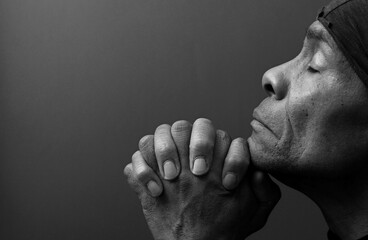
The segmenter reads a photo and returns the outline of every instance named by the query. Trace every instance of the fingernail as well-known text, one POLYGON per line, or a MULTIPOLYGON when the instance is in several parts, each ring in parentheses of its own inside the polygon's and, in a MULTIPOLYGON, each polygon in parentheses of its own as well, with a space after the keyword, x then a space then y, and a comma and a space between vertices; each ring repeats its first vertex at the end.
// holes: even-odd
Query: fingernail
POLYGON ((170 180, 176 177, 177 173, 177 170, 175 165, 172 161, 168 160, 169 161, 165 161, 164 165, 163 169, 164 167, 164 178, 170 180))
POLYGON ((193 166, 193 173, 197 175, 201 175, 205 173, 207 169, 207 164, 205 159, 201 157, 202 158, 199 158, 195 159, 193 166))
POLYGON ((235 174, 233 173, 227 173, 223 179, 223 184, 226 189, 231 190, 235 188, 237 183, 237 178, 235 174))
POLYGON ((152 196, 155 197, 159 196, 161 193, 161 189, 158 184, 154 181, 153 182, 152 180, 148 182, 147 187, 151 193, 152 196))

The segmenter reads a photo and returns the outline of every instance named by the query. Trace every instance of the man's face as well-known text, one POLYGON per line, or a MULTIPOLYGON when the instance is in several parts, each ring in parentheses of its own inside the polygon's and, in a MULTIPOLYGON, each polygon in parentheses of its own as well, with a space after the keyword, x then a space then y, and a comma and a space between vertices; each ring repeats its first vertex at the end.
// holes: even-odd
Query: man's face
POLYGON ((251 124, 254 130, 248 141, 253 162, 256 167, 277 175, 288 176, 315 176, 327 178, 332 178, 352 173, 356 174, 361 169, 368 169, 362 165, 368 166, 368 109, 368 93, 364 84, 354 73, 337 47, 333 39, 320 22, 316 21, 309 27, 301 53, 292 60, 269 70, 264 75, 262 81, 263 86, 269 95, 254 111, 254 119, 251 124))

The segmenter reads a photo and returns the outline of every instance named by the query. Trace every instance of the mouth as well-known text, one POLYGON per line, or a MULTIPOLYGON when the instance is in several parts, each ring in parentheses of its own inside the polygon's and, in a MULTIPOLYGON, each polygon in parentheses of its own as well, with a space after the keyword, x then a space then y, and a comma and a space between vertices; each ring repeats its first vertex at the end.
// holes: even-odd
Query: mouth
POLYGON ((252 126, 253 130, 257 132, 265 129, 273 133, 273 132, 264 122, 257 111, 255 109, 253 112, 253 119, 250 124, 252 126))

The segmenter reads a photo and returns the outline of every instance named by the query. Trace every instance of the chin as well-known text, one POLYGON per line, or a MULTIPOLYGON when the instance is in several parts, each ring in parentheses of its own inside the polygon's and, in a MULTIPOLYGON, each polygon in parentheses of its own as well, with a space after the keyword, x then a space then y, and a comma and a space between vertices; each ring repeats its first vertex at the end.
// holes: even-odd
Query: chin
POLYGON ((255 169, 260 170, 269 174, 276 179, 286 185, 295 189, 300 189, 299 182, 301 180, 299 174, 294 174, 298 171, 289 163, 288 163, 286 159, 282 159, 276 154, 269 151, 264 151, 260 149, 257 145, 248 140, 250 154, 251 158, 251 162, 255 169))
POLYGON ((252 136, 247 140, 248 142, 251 160, 252 165, 257 169, 270 174, 278 180, 290 186, 293 181, 295 183, 304 178, 303 176, 308 175, 308 170, 298 165, 298 158, 290 158, 290 151, 288 151, 283 148, 278 147, 277 144, 265 144, 265 142, 261 142, 257 141, 258 139, 252 136))
POLYGON ((250 153, 251 161, 253 165, 256 169, 270 173, 281 170, 287 168, 287 158, 283 152, 277 147, 277 143, 273 143, 267 144, 264 142, 259 142, 259 139, 252 134, 252 136, 248 138, 247 142, 248 142, 249 149, 250 153))
POLYGON ((330 166, 327 164, 323 164, 324 159, 308 158, 310 159, 301 159, 297 157, 299 155, 294 155, 290 156, 290 152, 286 153, 276 148, 266 148, 265 146, 253 141, 253 139, 249 137, 248 142, 251 160, 252 165, 257 169, 268 173, 281 182, 295 189, 301 189, 305 183, 312 182, 319 182, 321 181, 326 182, 335 181, 339 179, 348 177, 349 173, 351 172, 348 166, 342 167, 334 166, 330 166))

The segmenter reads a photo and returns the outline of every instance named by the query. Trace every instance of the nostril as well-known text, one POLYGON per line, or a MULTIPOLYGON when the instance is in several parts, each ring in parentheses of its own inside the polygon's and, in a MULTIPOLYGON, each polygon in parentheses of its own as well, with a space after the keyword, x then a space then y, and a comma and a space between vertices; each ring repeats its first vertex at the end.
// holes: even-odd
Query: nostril
POLYGON ((265 84, 264 89, 266 90, 267 94, 271 96, 276 94, 275 93, 275 92, 271 84, 265 84))
POLYGON ((265 73, 264 74, 262 78, 262 85, 264 90, 265 90, 269 97, 273 98, 276 100, 282 100, 286 95, 288 91, 289 78, 286 74, 285 68, 286 70, 287 65, 284 64, 273 68, 269 70, 265 73))

